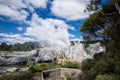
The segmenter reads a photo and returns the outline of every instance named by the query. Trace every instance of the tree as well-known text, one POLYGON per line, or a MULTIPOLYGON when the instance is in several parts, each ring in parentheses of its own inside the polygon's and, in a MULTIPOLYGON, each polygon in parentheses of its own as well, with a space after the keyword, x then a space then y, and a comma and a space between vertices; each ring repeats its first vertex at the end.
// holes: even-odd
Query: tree
MULTIPOLYGON (((110 3, 107 4, 103 6, 103 8, 98 11, 97 11, 93 14, 87 19, 86 20, 82 26, 80 30, 83 34, 83 38, 85 42, 84 44, 90 45, 89 44, 92 42, 99 42, 106 47, 106 51, 105 53, 95 54, 92 60, 94 60, 94 64, 92 66, 90 65, 81 65, 84 67, 80 69, 82 69, 84 78, 80 80, 95 80, 96 77, 96 80, 107 80, 112 79, 111 76, 114 77, 114 76, 116 77, 112 80, 119 80, 120 78, 120 77, 115 78, 117 77, 115 76, 119 76, 120 70, 120 37, 120 0, 111 0, 110 3), (86 74, 89 73, 91 74, 86 74), (103 76, 98 76, 101 75, 103 76), (110 76, 105 76, 108 75, 110 76), (91 75, 92 74, 94 75, 91 75)), ((90 62, 86 60, 86 63, 88 63, 90 62)), ((84 46, 88 47, 86 45, 84 46)), ((84 63, 83 61, 82 63, 84 63)))
POLYGON ((40 44, 37 42, 26 42, 22 44, 18 43, 14 44, 9 44, 9 45, 4 42, 2 43, 1 43, 0 47, 0 51, 29 51, 35 49, 40 48, 40 44))
POLYGON ((99 9, 99 6, 102 0, 90 0, 89 3, 88 5, 87 3, 87 8, 85 8, 89 11, 95 11, 99 9))
POLYGON ((8 49, 8 45, 4 42, 2 42, 0 46, 0 50, 2 51, 6 51, 8 49))
POLYGON ((105 4, 102 9, 98 11, 93 14, 85 21, 80 30, 82 33, 83 31, 84 36, 83 34, 84 41, 85 40, 91 41, 90 40, 94 41, 92 40, 97 41, 95 40, 101 41, 101 40, 103 41, 105 46, 107 47, 105 48, 111 50, 110 45, 118 46, 116 49, 118 50, 119 47, 118 42, 119 44, 120 38, 118 38, 120 33, 119 34, 120 26, 119 28, 120 24, 120 16, 119 12, 116 7, 115 4, 112 3, 112 0, 110 4, 109 2, 106 6, 105 4), (108 43, 109 45, 109 46, 107 45, 108 43))

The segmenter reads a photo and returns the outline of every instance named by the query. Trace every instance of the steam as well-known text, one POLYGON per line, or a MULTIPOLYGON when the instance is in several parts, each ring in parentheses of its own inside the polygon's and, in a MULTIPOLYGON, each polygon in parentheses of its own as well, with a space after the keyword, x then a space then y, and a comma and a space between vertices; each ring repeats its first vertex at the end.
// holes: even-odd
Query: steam
POLYGON ((46 46, 44 45, 55 46, 66 46, 70 45, 70 41, 69 38, 71 34, 68 32, 68 29, 74 30, 74 28, 67 24, 63 21, 62 20, 54 19, 49 18, 45 19, 40 18, 35 12, 32 16, 31 22, 30 23, 30 27, 27 28, 25 34, 25 35, 34 37, 35 38, 39 41, 45 44, 42 45, 46 46))

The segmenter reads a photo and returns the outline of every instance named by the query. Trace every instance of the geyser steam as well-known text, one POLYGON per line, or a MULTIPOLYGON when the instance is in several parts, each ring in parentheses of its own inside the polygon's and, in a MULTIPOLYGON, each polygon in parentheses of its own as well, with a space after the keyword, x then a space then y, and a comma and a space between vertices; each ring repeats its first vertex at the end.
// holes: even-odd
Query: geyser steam
POLYGON ((71 34, 68 32, 68 29, 70 29, 74 30, 74 28, 67 24, 63 21, 62 20, 47 18, 49 19, 44 19, 40 18, 37 14, 34 13, 32 16, 32 21, 31 19, 30 27, 28 27, 26 32, 25 35, 31 36, 35 38, 39 41, 43 41, 47 43, 46 44, 53 46, 63 46, 70 45, 70 43, 69 38, 71 34))

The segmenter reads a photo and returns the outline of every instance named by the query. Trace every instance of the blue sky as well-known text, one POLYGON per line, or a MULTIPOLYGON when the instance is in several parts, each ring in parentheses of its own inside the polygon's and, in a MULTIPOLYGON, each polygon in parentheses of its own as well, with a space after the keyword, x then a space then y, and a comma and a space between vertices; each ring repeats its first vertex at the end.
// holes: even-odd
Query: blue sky
MULTIPOLYGON (((88 0, 0 0, 0 38, 0 42, 15 43, 23 43, 27 41, 44 41, 51 44, 55 44, 60 45, 58 44, 64 45, 69 44, 69 40, 74 39, 81 39, 81 34, 79 31, 80 27, 83 23, 86 18, 89 17, 90 13, 88 12, 84 13, 84 11, 88 2, 88 0)), ((102 3, 103 4, 107 2, 109 0, 103 0, 102 3)))

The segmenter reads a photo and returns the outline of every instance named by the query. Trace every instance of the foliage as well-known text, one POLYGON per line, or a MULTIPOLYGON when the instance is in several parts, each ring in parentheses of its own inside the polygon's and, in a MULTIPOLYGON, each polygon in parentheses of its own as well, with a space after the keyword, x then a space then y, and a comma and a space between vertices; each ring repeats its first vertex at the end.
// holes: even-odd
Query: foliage
POLYGON ((26 65, 28 67, 30 67, 36 64, 35 63, 34 61, 29 61, 31 62, 27 62, 26 65))
POLYGON ((0 48, 2 51, 5 50, 9 50, 9 46, 4 42, 2 44, 1 42, 0 48))
POLYGON ((93 59, 86 59, 82 61, 81 66, 80 66, 83 71, 85 71, 92 70, 90 69, 94 66, 95 62, 93 59))
POLYGON ((117 37, 119 37, 120 23, 120 16, 119 11, 116 7, 116 5, 111 2, 111 3, 106 4, 108 5, 104 5, 102 9, 98 11, 97 11, 93 14, 87 19, 86 20, 82 26, 80 30, 82 33, 83 31, 83 37, 85 41, 102 41, 102 44, 104 44, 106 48, 106 51, 108 51, 112 50, 113 51, 117 49, 118 51, 120 47, 118 44, 120 43, 120 41, 119 43, 120 39, 117 37))
POLYGON ((98 74, 103 74, 107 73, 107 68, 108 70, 107 66, 108 67, 107 63, 103 61, 97 61, 93 68, 97 73, 98 74))
POLYGON ((120 76, 110 75, 98 75, 95 80, 119 80, 120 78, 120 76))
POLYGON ((67 77, 66 75, 66 80, 72 80, 72 76, 68 75, 67 77))
POLYGON ((15 73, 2 74, 1 73, 0 80, 33 80, 32 77, 31 73, 27 72, 13 72, 15 73))
POLYGON ((73 61, 70 61, 66 63, 65 64, 63 67, 68 68, 78 68, 79 67, 79 63, 75 61, 71 62, 73 61))
POLYGON ((22 44, 18 43, 14 44, 11 44, 9 45, 4 42, 2 42, 0 46, 0 51, 29 51, 40 47, 39 43, 37 42, 26 42, 22 44))
POLYGON ((97 73, 96 74, 96 70, 95 72, 93 68, 95 64, 95 60, 91 59, 86 59, 84 60, 83 60, 80 67, 83 72, 81 73, 80 78, 82 80, 90 80, 88 79, 92 80, 90 79, 94 80, 95 77, 97 73))
POLYGON ((56 65, 51 68, 54 69, 61 68, 63 66, 59 65, 56 65))
POLYGON ((48 65, 45 63, 39 63, 29 62, 28 61, 27 66, 29 66, 29 71, 36 72, 46 70, 48 69, 48 65), (33 66, 33 64, 34 64, 34 65, 33 66))
POLYGON ((48 65, 45 63, 40 63, 42 64, 36 63, 38 64, 35 64, 33 68, 37 71, 40 71, 48 69, 48 65))
POLYGON ((98 53, 97 53, 93 55, 94 59, 95 60, 99 60, 104 59, 104 55, 106 55, 102 52, 98 53))
POLYGON ((94 11, 98 9, 99 9, 100 5, 100 4, 102 0, 89 0, 90 2, 91 3, 87 4, 87 10, 90 11, 94 11))
POLYGON ((89 46, 90 42, 95 42, 97 41, 101 43, 101 45, 105 46, 106 52, 97 54, 99 53, 94 54, 93 59, 89 59, 83 60, 81 64, 81 68, 82 72, 80 76, 80 80, 120 80, 120 76, 119 78, 120 72, 120 39, 120 20, 120 0, 111 0, 111 2, 103 6, 103 8, 101 10, 97 11, 93 14, 87 19, 86 20, 82 26, 80 30, 83 34, 83 38, 86 43, 85 42, 84 48, 87 48, 89 46))

